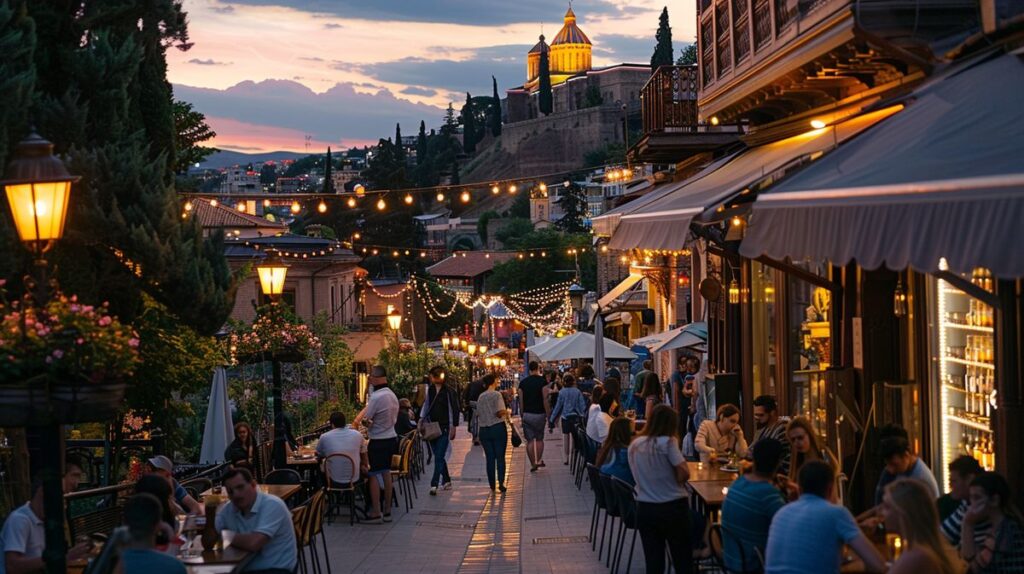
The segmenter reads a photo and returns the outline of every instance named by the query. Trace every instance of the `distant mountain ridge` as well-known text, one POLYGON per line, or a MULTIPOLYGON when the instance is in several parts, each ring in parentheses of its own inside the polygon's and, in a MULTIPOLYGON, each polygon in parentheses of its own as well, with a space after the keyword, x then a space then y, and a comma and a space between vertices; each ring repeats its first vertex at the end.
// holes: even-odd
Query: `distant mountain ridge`
POLYGON ((295 160, 310 155, 304 153, 280 151, 253 153, 246 153, 227 150, 220 150, 212 154, 201 163, 199 169, 218 169, 230 167, 237 165, 245 165, 252 163, 271 161, 295 160))

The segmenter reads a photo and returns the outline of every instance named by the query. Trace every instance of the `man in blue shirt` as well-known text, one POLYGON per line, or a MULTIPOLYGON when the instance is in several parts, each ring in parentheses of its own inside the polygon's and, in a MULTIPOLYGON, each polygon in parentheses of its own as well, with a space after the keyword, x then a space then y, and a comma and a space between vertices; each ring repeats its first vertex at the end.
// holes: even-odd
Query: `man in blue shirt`
POLYGON ((163 529, 171 537, 175 536, 170 527, 161 520, 162 506, 159 500, 151 494, 141 493, 133 496, 126 502, 123 511, 125 525, 128 529, 130 537, 129 545, 121 551, 120 560, 124 574, 186 574, 186 567, 173 556, 154 550, 157 533, 163 529))
POLYGON ((936 480, 929 467, 912 452, 905 431, 900 434, 898 428, 892 435, 884 437, 880 443, 880 453, 884 461, 885 465, 877 483, 875 493, 875 506, 856 517, 863 528, 875 528, 882 519, 879 510, 886 486, 900 478, 912 478, 922 483, 931 494, 934 499, 938 499, 941 494, 936 480))
POLYGON ((885 571, 884 559, 861 531, 849 510, 842 506, 830 503, 835 483, 835 473, 827 462, 815 460, 804 464, 799 473, 800 499, 781 508, 774 516, 769 531, 765 557, 765 574, 839 574, 844 544, 848 545, 861 558, 867 572, 880 573, 885 571))
POLYGON ((753 471, 737 479, 730 487, 722 507, 721 518, 725 565, 730 572, 743 573, 761 571, 757 553, 763 553, 767 542, 769 528, 774 515, 784 504, 783 496, 773 482, 779 467, 783 451, 782 443, 774 438, 763 438, 752 447, 753 471))
POLYGON ((223 482, 231 502, 217 513, 216 528, 235 532, 230 545, 255 554, 246 568, 246 572, 258 572, 262 574, 292 574, 297 564, 297 550, 295 534, 290 511, 280 498, 260 492, 250 472, 243 468, 234 468, 225 473, 223 482))

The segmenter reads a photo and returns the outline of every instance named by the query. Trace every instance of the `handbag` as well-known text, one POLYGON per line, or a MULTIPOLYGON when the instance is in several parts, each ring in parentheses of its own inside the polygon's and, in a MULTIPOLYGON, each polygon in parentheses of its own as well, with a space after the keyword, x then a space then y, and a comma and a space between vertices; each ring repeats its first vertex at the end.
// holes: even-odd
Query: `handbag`
POLYGON ((513 448, 517 448, 522 445, 523 441, 519 433, 514 424, 509 423, 511 430, 511 443, 513 448))
POLYGON ((433 441, 441 436, 441 429, 439 423, 430 421, 431 422, 423 422, 420 426, 423 440, 429 441, 433 441))

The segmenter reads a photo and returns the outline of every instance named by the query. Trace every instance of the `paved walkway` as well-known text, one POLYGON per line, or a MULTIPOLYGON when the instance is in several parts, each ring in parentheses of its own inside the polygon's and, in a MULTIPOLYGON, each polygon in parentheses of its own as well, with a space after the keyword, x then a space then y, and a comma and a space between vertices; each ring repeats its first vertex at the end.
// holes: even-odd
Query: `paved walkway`
MULTIPOLYGON (((545 458, 548 466, 530 474, 525 448, 508 449, 508 492, 503 495, 491 493, 486 480, 482 447, 472 445, 464 426, 459 428, 449 465, 454 484, 453 491, 439 491, 436 497, 428 496, 430 469, 417 484, 419 496, 409 514, 402 507, 394 510, 394 521, 390 524, 349 526, 347 516, 325 527, 333 574, 373 572, 416 573, 491 573, 512 574, 541 572, 590 573, 605 570, 603 561, 599 563, 587 537, 593 501, 586 483, 582 491, 577 491, 566 466, 561 463, 561 434, 547 435, 545 458)), ((642 572, 642 552, 638 541, 631 571, 642 572)))

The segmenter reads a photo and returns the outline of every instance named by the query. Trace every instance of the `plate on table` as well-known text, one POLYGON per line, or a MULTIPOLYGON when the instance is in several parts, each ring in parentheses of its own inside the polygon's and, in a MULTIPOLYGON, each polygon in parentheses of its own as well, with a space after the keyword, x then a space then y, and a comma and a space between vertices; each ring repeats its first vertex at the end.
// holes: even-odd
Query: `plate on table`
POLYGON ((722 471, 732 473, 737 473, 740 471, 739 467, 726 465, 724 465, 720 467, 721 472, 722 471))

